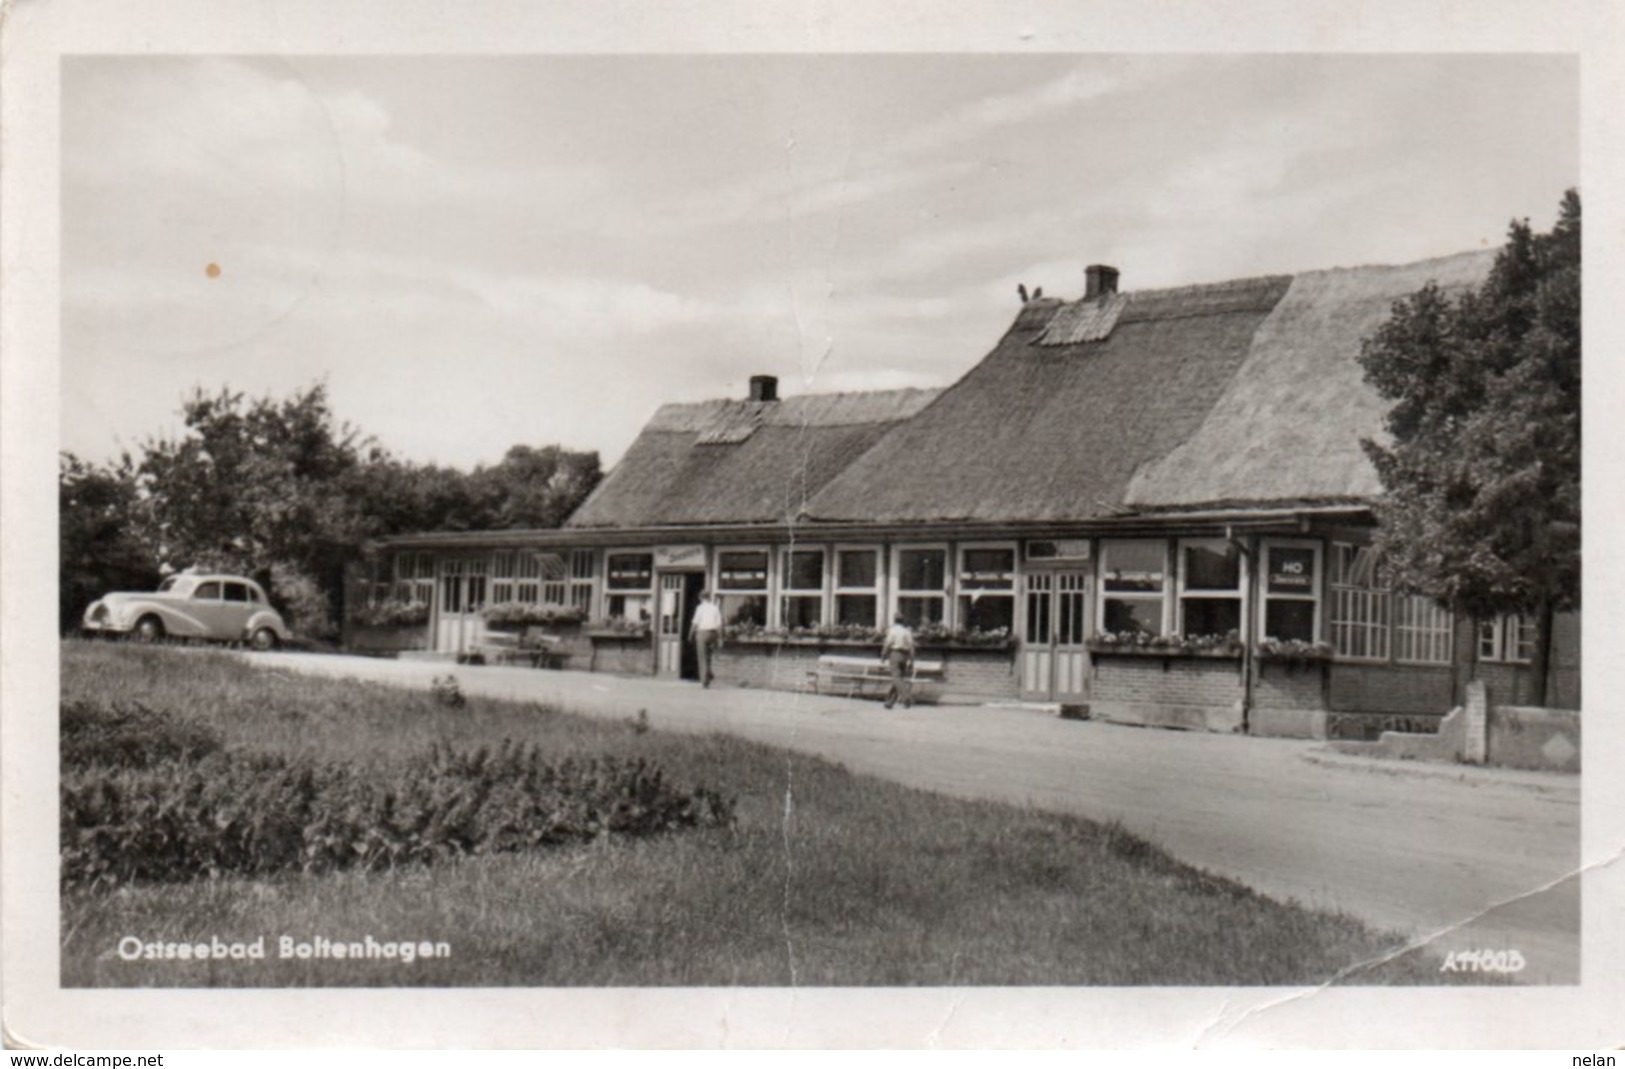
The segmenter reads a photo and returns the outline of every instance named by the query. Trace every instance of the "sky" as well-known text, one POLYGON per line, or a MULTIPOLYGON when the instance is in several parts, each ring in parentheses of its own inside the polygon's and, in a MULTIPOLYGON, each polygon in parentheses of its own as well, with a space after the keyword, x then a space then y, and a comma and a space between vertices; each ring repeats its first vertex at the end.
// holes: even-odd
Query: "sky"
POLYGON ((744 395, 751 374, 777 374, 782 394, 951 385, 990 349, 1018 311, 1017 283, 1073 299, 1091 262, 1118 266, 1125 291, 1364 263, 1396 263, 1500 244, 1513 217, 1549 228, 1564 188, 1579 185, 1577 61, 1567 56, 846 55, 457 57, 69 57, 62 65, 62 448, 96 461, 181 429, 180 403, 195 388, 281 397, 323 382, 337 416, 405 459, 467 467, 497 462, 513 444, 594 449, 613 465, 660 403, 744 395))

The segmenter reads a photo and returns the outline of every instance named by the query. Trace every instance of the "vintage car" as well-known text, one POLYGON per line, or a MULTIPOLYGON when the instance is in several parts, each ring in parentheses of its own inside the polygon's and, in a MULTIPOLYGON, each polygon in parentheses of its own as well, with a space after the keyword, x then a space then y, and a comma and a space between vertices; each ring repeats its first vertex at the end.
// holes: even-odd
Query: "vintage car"
POLYGON ((108 594, 88 606, 82 621, 83 630, 90 634, 128 636, 147 643, 170 637, 247 643, 257 649, 272 649, 288 639, 290 633, 279 613, 269 603, 264 591, 256 582, 238 576, 219 574, 177 574, 165 579, 154 593, 117 592, 108 594))

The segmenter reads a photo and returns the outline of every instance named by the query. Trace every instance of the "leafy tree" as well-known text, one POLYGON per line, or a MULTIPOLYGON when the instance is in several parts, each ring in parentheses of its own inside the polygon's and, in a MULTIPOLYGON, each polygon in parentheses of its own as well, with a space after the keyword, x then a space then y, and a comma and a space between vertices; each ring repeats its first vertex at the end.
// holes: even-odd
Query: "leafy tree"
POLYGON ((67 452, 59 455, 59 626, 65 630, 76 626, 88 604, 111 589, 149 589, 160 579, 158 566, 136 532, 137 492, 133 462, 126 455, 115 465, 104 467, 93 465, 67 452))
POLYGON ((183 433, 146 440, 137 460, 126 456, 117 468, 99 469, 65 454, 60 479, 63 542, 61 596, 64 625, 74 622, 91 599, 110 589, 150 587, 161 568, 201 567, 239 572, 261 580, 300 633, 318 637, 332 634, 341 605, 345 570, 367 539, 415 531, 558 527, 601 477, 597 453, 576 453, 557 446, 514 446, 499 464, 466 473, 453 468, 404 462, 332 415, 324 386, 317 384, 283 399, 251 399, 225 388, 210 394, 198 389, 182 402, 183 433))
POLYGON ((268 397, 248 402, 243 394, 224 389, 209 395, 198 389, 182 405, 185 433, 177 437, 148 440, 136 471, 140 528, 154 557, 173 568, 196 566, 240 571, 269 583, 275 572, 297 587, 292 576, 305 576, 329 594, 328 613, 301 597, 293 626, 312 635, 328 634, 344 562, 367 531, 364 514, 346 490, 346 478, 358 472, 364 463, 360 433, 334 420, 323 385, 317 384, 281 402, 268 397))
POLYGON ((1581 210, 1579 194, 1570 189, 1551 233, 1534 233, 1526 220, 1515 221, 1485 283, 1454 302, 1432 284, 1396 304, 1390 320, 1365 342, 1361 358, 1368 382, 1394 404, 1386 420, 1391 443, 1364 442, 1386 491, 1376 510, 1380 525, 1377 541, 1399 584, 1476 618, 1526 612, 1539 628, 1534 667, 1536 693, 1544 696, 1549 669, 1551 624, 1554 611, 1578 607, 1580 587, 1580 320, 1581 210))

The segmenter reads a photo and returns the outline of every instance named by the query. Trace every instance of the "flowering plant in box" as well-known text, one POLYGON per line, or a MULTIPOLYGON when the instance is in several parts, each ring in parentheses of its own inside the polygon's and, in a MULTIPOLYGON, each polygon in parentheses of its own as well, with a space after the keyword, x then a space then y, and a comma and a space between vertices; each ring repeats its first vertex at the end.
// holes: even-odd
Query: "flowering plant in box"
POLYGON ((498 627, 507 626, 572 624, 581 622, 585 615, 579 608, 555 604, 533 603, 506 601, 486 606, 481 612, 486 625, 498 627))
POLYGON ((647 620, 630 620, 623 617, 608 617, 594 620, 586 626, 589 632, 607 633, 630 638, 645 637, 651 633, 651 623, 647 620))
POLYGON ((1311 642, 1295 639, 1265 639, 1257 646, 1257 655, 1262 659, 1305 663, 1322 661, 1331 658, 1334 652, 1330 644, 1322 642, 1311 642))
POLYGON ((405 628, 425 625, 429 620, 430 608, 427 603, 390 598, 359 608, 352 612, 351 619, 357 626, 377 628, 405 628))
POLYGON ((1227 654, 1239 653, 1244 647, 1238 631, 1231 630, 1223 634, 1177 635, 1164 635, 1141 631, 1097 632, 1089 641, 1090 647, 1100 650, 1140 651, 1175 655, 1204 653, 1227 654))

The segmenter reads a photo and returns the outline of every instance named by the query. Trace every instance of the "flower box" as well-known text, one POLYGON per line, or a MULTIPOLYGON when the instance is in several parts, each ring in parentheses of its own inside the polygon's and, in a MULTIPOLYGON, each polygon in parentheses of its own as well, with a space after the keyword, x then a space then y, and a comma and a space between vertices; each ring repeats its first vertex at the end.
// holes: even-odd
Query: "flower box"
POLYGON ((1161 646, 1114 644, 1091 640, 1085 646, 1094 655, 1169 659, 1173 658, 1196 659, 1232 660, 1240 658, 1244 652, 1243 647, 1209 647, 1161 646))

